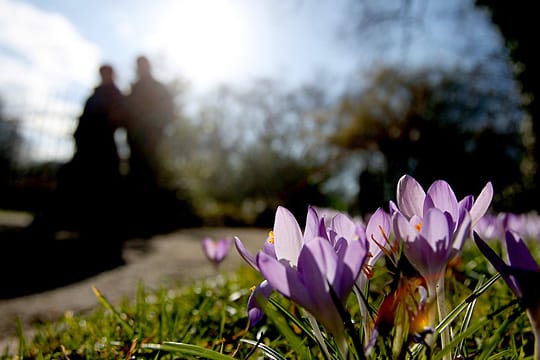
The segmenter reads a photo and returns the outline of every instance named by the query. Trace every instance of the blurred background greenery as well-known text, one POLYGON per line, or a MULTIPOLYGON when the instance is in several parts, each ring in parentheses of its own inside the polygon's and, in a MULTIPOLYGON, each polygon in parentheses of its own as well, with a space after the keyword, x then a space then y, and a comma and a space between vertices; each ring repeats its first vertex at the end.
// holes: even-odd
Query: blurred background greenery
MULTIPOLYGON (((395 187, 400 176, 407 173, 413 176, 426 186, 436 179, 447 179, 460 198, 468 194, 478 194, 486 181, 492 181, 495 189, 493 210, 520 212, 539 210, 538 166, 540 162, 538 114, 538 56, 536 50, 532 2, 511 3, 497 0, 476 0, 473 4, 474 11, 488 11, 494 31, 501 33, 500 47, 480 58, 469 57, 470 49, 463 49, 463 62, 452 65, 409 66, 407 62, 373 64, 368 70, 351 74, 356 84, 336 93, 323 82, 313 81, 291 89, 272 79, 261 79, 243 86, 222 86, 206 93, 198 104, 197 111, 189 111, 190 88, 181 77, 168 84, 176 99, 177 121, 168 127, 165 139, 161 145, 160 172, 161 185, 177 202, 172 206, 169 200, 158 206, 165 211, 175 209, 179 226, 219 225, 234 226, 271 226, 276 205, 284 205, 301 219, 308 204, 339 209, 358 215, 368 214, 395 197, 395 187)), ((18 120, 6 114, 0 105, 0 209, 39 213, 53 197, 60 161, 29 161, 24 154, 25 145, 18 120)), ((406 36, 422 21, 409 21, 411 9, 423 1, 397 1, 394 10, 370 1, 350 2, 348 17, 343 20, 344 41, 359 41, 368 37, 374 42, 381 41, 380 57, 391 49, 402 46, 404 41, 393 42, 385 35, 395 27, 406 36)), ((469 16, 465 12, 455 16, 469 16)))

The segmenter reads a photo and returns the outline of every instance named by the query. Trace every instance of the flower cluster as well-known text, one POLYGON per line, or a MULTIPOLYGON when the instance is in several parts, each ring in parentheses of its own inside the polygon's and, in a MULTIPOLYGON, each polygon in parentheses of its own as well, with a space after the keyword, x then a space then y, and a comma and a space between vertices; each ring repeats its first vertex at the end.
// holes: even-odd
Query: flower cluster
POLYGON ((488 213, 479 220, 474 229, 484 240, 491 240, 504 239, 506 230, 510 230, 519 233, 520 237, 526 240, 531 240, 540 239, 540 215, 536 212, 523 213, 519 214, 508 212, 501 212, 499 213, 488 213))
MULTIPOLYGON (((411 315, 411 330, 428 333, 434 329, 436 317, 433 304, 437 303, 438 320, 442 321, 446 314, 444 294, 444 273, 449 263, 459 255, 465 241, 472 237, 472 232, 490 207, 493 195, 492 184, 488 182, 477 197, 470 195, 458 200, 449 184, 442 180, 436 181, 425 191, 413 177, 405 174, 397 184, 397 202, 389 202, 389 212, 379 208, 364 222, 341 212, 308 207, 305 228, 301 229, 294 215, 284 207, 278 207, 273 228, 260 251, 256 255, 249 252, 239 238, 235 238, 235 244, 240 256, 263 276, 264 281, 255 288, 248 302, 248 314, 251 325, 256 326, 262 319, 264 302, 275 290, 301 307, 312 324, 319 324, 331 336, 342 356, 346 356, 350 343, 346 338, 347 319, 344 315, 349 295, 354 292, 357 296, 363 318, 365 339, 363 351, 368 352, 379 334, 378 326, 382 326, 382 318, 389 315, 382 310, 387 308, 397 311, 401 297, 397 291, 386 299, 395 299, 381 304, 377 320, 367 327, 371 315, 366 304, 364 290, 379 259, 383 257, 398 270, 407 263, 418 276, 408 278, 401 273, 396 277, 412 300, 417 295, 418 301, 403 302, 417 305, 405 308, 411 315), (429 308, 427 319, 420 327, 412 325, 417 320, 425 317, 423 312, 429 308)), ((317 339, 323 338, 318 333, 319 325, 312 327, 317 339)), ((449 338, 443 334, 441 341, 443 347, 449 338)), ((321 347, 325 349, 324 342, 319 340, 321 347)))

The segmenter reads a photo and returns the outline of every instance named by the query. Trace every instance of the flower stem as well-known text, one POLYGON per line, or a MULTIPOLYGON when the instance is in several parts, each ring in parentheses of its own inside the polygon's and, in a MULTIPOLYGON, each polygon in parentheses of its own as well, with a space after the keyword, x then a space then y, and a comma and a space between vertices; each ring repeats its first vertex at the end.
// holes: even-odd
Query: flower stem
MULTIPOLYGON (((441 276, 438 280, 436 284, 436 298, 438 314, 438 321, 440 322, 444 320, 447 316, 447 312, 445 294, 445 285, 444 276, 441 276)), ((441 336, 441 349, 445 349, 446 346, 450 343, 450 339, 449 328, 447 327, 442 331, 441 336)), ((452 359, 450 351, 444 355, 444 360, 450 360, 452 359)))
POLYGON ((331 359, 331 356, 326 345, 324 338, 315 317, 308 312, 304 310, 302 310, 304 315, 308 320, 312 328, 313 333, 324 353, 326 359, 331 359))
POLYGON ((538 309, 535 307, 531 308, 527 308, 527 315, 532 326, 533 331, 535 338, 534 355, 534 359, 536 360, 540 360, 540 322, 538 318, 538 309))

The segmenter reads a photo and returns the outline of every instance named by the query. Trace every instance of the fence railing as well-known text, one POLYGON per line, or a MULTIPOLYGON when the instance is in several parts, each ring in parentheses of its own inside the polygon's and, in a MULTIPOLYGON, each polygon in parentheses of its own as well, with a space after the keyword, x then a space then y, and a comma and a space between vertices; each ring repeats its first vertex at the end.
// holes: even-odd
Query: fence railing
POLYGON ((58 168, 71 159, 74 151, 73 135, 82 106, 81 100, 75 100, 74 94, 70 93, 68 97, 60 94, 45 96, 37 96, 31 101, 4 101, 0 116, 2 124, 0 131, 4 131, 4 136, 0 136, 2 155, 4 165, 0 169, 0 208, 33 208, 35 204, 29 203, 39 203, 42 195, 48 193, 55 187, 58 168))

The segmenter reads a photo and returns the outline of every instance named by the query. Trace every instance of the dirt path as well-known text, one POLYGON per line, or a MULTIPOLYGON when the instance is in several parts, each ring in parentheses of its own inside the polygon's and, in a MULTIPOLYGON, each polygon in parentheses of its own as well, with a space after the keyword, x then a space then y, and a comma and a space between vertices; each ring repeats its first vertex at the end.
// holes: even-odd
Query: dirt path
MULTIPOLYGON (((247 228, 198 228, 180 230, 166 235, 159 235, 146 240, 129 240, 124 245, 122 254, 126 264, 62 287, 34 294, 8 299, 0 300, 0 352, 9 347, 9 352, 16 352, 18 345, 16 335, 16 319, 19 318, 24 326, 26 336, 31 336, 33 325, 45 321, 55 321, 67 311, 79 313, 95 308, 99 305, 91 287, 95 286, 114 304, 125 298, 134 299, 140 281, 148 288, 155 288, 204 278, 213 274, 213 268, 202 252, 200 242, 205 235, 215 238, 225 236, 239 236, 249 249, 253 251, 260 249, 267 235, 267 230, 247 228)), ((244 263, 233 247, 220 268, 224 271, 233 270, 244 263)))

